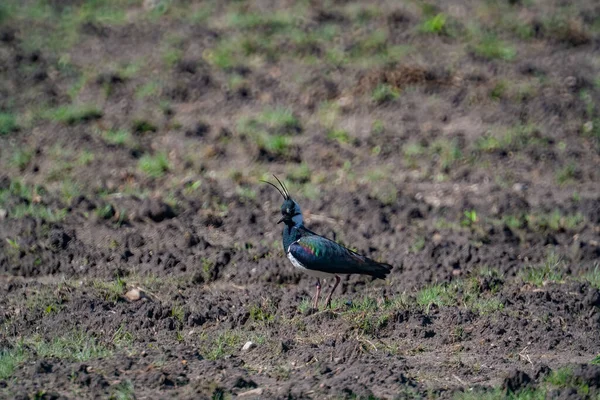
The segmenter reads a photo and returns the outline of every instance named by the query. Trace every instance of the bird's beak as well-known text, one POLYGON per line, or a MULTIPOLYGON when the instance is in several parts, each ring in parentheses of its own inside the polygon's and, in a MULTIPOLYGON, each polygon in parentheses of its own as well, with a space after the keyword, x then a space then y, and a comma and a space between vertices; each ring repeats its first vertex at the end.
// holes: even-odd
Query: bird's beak
POLYGON ((278 224, 284 221, 285 219, 285 217, 283 217, 276 223, 278 224))

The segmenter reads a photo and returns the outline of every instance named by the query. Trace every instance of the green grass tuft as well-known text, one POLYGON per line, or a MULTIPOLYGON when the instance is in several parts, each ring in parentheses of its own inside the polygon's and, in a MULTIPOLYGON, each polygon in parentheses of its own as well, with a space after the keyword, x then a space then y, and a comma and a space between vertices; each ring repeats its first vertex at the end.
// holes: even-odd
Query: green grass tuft
POLYGON ((596 264, 596 265, 593 270, 586 274, 583 278, 585 281, 589 282, 591 286, 600 289, 600 264, 596 264))
POLYGON ((80 195, 81 191, 81 186, 77 183, 71 180, 67 179, 61 182, 61 193, 62 199, 68 204, 75 198, 80 195))
POLYGON ((349 144, 353 141, 350 135, 346 130, 340 129, 333 129, 327 132, 327 137, 328 139, 336 141, 341 144, 349 144))
POLYGON ((131 133, 127 130, 120 129, 122 130, 108 130, 103 132, 102 135, 103 138, 107 143, 118 146, 125 146, 133 144, 133 138, 131 133))
POLYGON ((470 308, 471 308, 481 315, 486 315, 491 314, 495 312, 500 311, 504 308, 504 304, 500 299, 496 298, 489 298, 485 299, 480 299, 473 301, 470 308))
POLYGON ((573 370, 568 367, 564 367, 552 371, 545 381, 555 386, 561 387, 565 387, 569 384, 573 377, 573 370))
POLYGON ((0 3, 0 23, 2 23, 6 20, 7 20, 12 16, 14 12, 13 7, 11 4, 7 4, 3 2, 4 3, 0 3))
POLYGON ((19 128, 14 114, 2 112, 0 112, 0 135, 6 135, 15 131, 19 128))
POLYGON ((241 52, 240 45, 238 41, 223 39, 217 45, 206 53, 207 61, 216 67, 224 70, 228 70, 239 64, 238 57, 241 52))
POLYGON ((425 311, 428 313, 432 305, 435 305, 439 307, 453 305, 455 302, 455 296, 450 291, 446 285, 441 284, 437 284, 420 290, 417 294, 417 304, 425 308, 425 311))
POLYGON ((246 136, 253 140, 259 150, 259 154, 268 158, 275 157, 285 157, 290 154, 291 144, 289 136, 300 133, 302 129, 299 119, 289 110, 284 108, 266 109, 255 117, 243 117, 238 122, 237 130, 242 136, 246 136))
POLYGON ((372 96, 372 100, 377 104, 382 104, 392 102, 399 98, 401 92, 396 88, 388 84, 379 84, 373 91, 372 96))
POLYGON ((152 97, 158 94, 160 90, 160 85, 156 82, 152 81, 143 85, 136 90, 136 97, 139 99, 143 99, 152 97))
POLYGON ((184 321, 185 312, 183 306, 179 305, 174 305, 171 310, 171 315, 173 318, 179 322, 183 323, 184 321))
POLYGON ((15 369, 25 360, 26 356, 22 346, 19 345, 10 349, 4 349, 0 350, 0 378, 2 380, 11 378, 12 374, 13 374, 15 369))
POLYGON ((299 119, 295 116, 291 110, 284 108, 277 108, 266 110, 258 116, 257 121, 265 126, 270 132, 278 134, 293 134, 301 132, 301 125, 299 119))
POLYGON ((559 185, 563 185, 571 182, 575 180, 577 176, 577 166, 573 163, 569 163, 558 170, 556 174, 556 180, 559 185))
POLYGON ((422 236, 418 236, 414 241, 410 248, 410 252, 413 253, 418 253, 422 251, 425 248, 426 242, 425 238, 422 236))
POLYGON ((87 166, 91 164, 95 159, 95 154, 89 150, 82 150, 78 157, 77 158, 77 164, 81 166, 87 166))
POLYGON ((27 204, 17 204, 11 211, 9 208, 9 214, 11 218, 18 219, 28 216, 35 218, 38 218, 47 222, 57 222, 62 220, 66 217, 67 211, 66 209, 53 209, 42 204, 32 203, 27 204))
POLYGON ((409 142, 403 146, 402 151, 405 161, 411 168, 415 168, 419 159, 426 153, 426 148, 419 143, 415 142, 409 142))
POLYGON ((22 171, 28 166, 32 159, 34 154, 34 151, 28 148, 17 148, 13 153, 10 160, 10 164, 22 171))
POLYGON ((391 46, 388 46, 388 35, 386 31, 382 30, 377 30, 367 34, 366 36, 359 38, 351 45, 347 52, 347 54, 352 61, 367 61, 371 62, 375 58, 387 58, 390 54, 391 46))
POLYGON ((506 128, 502 134, 487 133, 475 141, 475 149, 482 152, 492 153, 495 152, 516 152, 530 146, 535 146, 542 147, 548 145, 548 141, 545 137, 540 137, 538 127, 532 124, 520 125, 521 124, 506 128))
POLYGON ((127 379, 111 387, 112 395, 110 396, 110 400, 134 400, 136 399, 134 386, 132 382, 127 379))
POLYGON ((483 390, 479 389, 473 390, 469 390, 455 394, 453 398, 455 400, 545 400, 546 398, 547 388, 527 388, 517 391, 516 393, 512 392, 507 393, 503 388, 498 387, 493 389, 483 390))
POLYGON ((470 227, 477 223, 478 222, 478 218, 476 210, 466 210, 464 212, 463 211, 464 217, 461 221, 461 226, 470 227))
MULTIPOLYGON (((298 306, 298 310, 301 314, 305 314, 309 311, 308 310, 312 309, 312 300, 308 298, 304 298, 300 303, 298 306)), ((335 300, 334 298, 332 301, 332 306, 333 304, 333 300, 335 300)))
POLYGON ((453 139, 450 140, 446 139, 437 139, 430 145, 430 152, 431 156, 437 158, 440 168, 445 172, 449 172, 452 166, 459 161, 463 159, 462 151, 457 140, 453 139))
POLYGON ((312 173, 307 163, 303 163, 298 166, 294 167, 288 172, 287 177, 289 181, 301 184, 309 183, 311 179, 311 175, 312 173))
POLYGON ((245 30, 259 30, 268 35, 287 30, 293 26, 294 22, 294 15, 290 13, 283 13, 230 13, 227 19, 229 27, 245 30))
POLYGON ((495 100, 499 100, 503 98, 507 92, 508 86, 506 82, 507 81, 502 80, 498 82, 497 82, 491 90, 490 93, 490 97, 495 100))
POLYGON ((149 132, 155 132, 158 130, 157 126, 152 123, 149 121, 142 119, 138 119, 133 121, 132 126, 133 131, 138 134, 143 134, 149 132))
POLYGON ((132 333, 125 329, 125 325, 126 324, 122 323, 112 337, 112 343, 117 349, 126 348, 130 348, 133 344, 135 339, 132 333))
MULTIPOLYGON (((171 68, 179 62, 183 58, 184 54, 182 50, 173 47, 169 47, 163 52, 162 57, 167 67, 171 68)), ((147 93, 143 94, 143 88, 142 93, 138 93, 138 96, 147 97, 157 92, 158 91, 158 87, 151 83, 145 86, 147 93)))
POLYGON ((241 118, 238 124, 238 131, 243 134, 259 134, 262 132, 272 135, 293 135, 301 132, 302 128, 299 119, 295 116, 291 110, 284 108, 266 109, 257 116, 251 118, 247 117, 241 118))
POLYGON ((3 189, 0 189, 0 206, 5 205, 10 196, 15 196, 20 199, 24 199, 30 201, 32 197, 33 193, 37 188, 33 188, 29 186, 24 184, 20 179, 11 179, 11 180, 7 188, 3 189))
POLYGON ((535 286, 540 287, 549 282, 556 283, 563 281, 563 273, 561 268, 564 264, 560 257, 552 253, 547 258, 542 264, 535 266, 530 266, 525 269, 519 274, 522 280, 535 286))
POLYGON ((146 154, 140 158, 138 165, 139 169, 147 175, 153 178, 160 178, 170 169, 168 159, 165 153, 159 153, 153 156, 146 154))
POLYGON ((546 377, 545 382, 557 387, 562 388, 573 388, 577 390, 577 394, 581 397, 588 395, 590 390, 588 384, 579 377, 575 377, 573 371, 572 367, 567 366, 554 370, 546 377))
POLYGON ((25 343, 35 350, 37 357, 42 358, 50 358, 50 357, 67 360, 80 362, 92 359, 104 358, 111 355, 111 351, 105 346, 98 342, 96 338, 87 333, 80 331, 72 331, 62 336, 53 338, 49 342, 36 335, 31 338, 25 339, 25 343))
POLYGON ((257 138, 257 144, 259 148, 269 154, 277 156, 284 156, 288 154, 290 146, 289 140, 286 136, 280 135, 275 135, 273 136, 261 136, 257 138))
POLYGON ((119 300, 124 293, 126 286, 125 282, 122 278, 118 277, 113 281, 108 282, 97 280, 92 282, 92 286, 99 291, 103 298, 108 301, 115 303, 119 300))
POLYGON ((426 33, 441 34, 445 32, 447 18, 444 13, 440 13, 429 17, 421 24, 420 29, 421 32, 426 33))
POLYGON ((553 232, 570 231, 574 231, 580 228, 585 220, 584 216, 579 212, 572 214, 565 214, 559 210, 555 210, 550 213, 535 213, 526 215, 525 218, 528 227, 535 232, 544 232, 548 231, 553 232))
POLYGON ((369 193, 369 195, 376 199, 380 201, 382 205, 391 205, 397 202, 398 190, 394 185, 388 184, 386 185, 378 185, 378 187, 373 188, 369 193))
POLYGON ((269 322, 274 320, 274 316, 268 308, 268 307, 257 305, 252 305, 249 311, 251 319, 256 322, 269 322))
POLYGON ((82 123, 101 118, 103 115, 102 111, 94 106, 86 105, 79 106, 73 105, 62 106, 46 111, 43 115, 45 118, 71 125, 82 123))
POLYGON ((203 355, 209 360, 216 360, 221 359, 226 356, 232 354, 240 348, 243 340, 241 336, 236 332, 228 331, 220 332, 215 338, 205 333, 200 334, 201 349, 203 347, 203 355))
POLYGON ((472 50, 475 55, 488 60, 493 60, 497 59, 507 61, 511 61, 516 57, 517 53, 514 47, 498 39, 496 36, 488 34, 481 39, 477 44, 472 47, 472 50))

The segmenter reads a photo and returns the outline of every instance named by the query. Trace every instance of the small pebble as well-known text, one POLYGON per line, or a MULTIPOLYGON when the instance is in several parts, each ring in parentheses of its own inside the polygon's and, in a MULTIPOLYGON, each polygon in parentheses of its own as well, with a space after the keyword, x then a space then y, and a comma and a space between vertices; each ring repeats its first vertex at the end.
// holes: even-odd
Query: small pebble
POLYGON ((261 388, 258 388, 254 389, 241 393, 238 394, 237 397, 256 396, 261 396, 263 393, 263 389, 261 388))
POLYGON ((250 341, 247 341, 242 348, 242 351, 248 351, 256 347, 256 344, 250 341))
POLYGON ((141 298, 141 294, 139 289, 135 288, 133 288, 126 293, 125 296, 129 301, 136 301, 140 299, 141 298))

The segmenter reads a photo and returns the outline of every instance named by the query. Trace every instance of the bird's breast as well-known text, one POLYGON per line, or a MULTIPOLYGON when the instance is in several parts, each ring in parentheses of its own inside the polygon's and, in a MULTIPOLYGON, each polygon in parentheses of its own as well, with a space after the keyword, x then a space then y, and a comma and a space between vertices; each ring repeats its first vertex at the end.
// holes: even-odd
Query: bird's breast
POLYGON ((322 271, 317 270, 308 268, 304 265, 297 259, 293 255, 288 249, 287 253, 287 257, 295 268, 297 268, 307 274, 314 277, 323 278, 331 277, 333 274, 322 271))
POLYGON ((306 267, 298 260, 294 257, 292 253, 288 250, 287 255, 287 257, 290 261, 294 267, 302 269, 306 269, 306 267))

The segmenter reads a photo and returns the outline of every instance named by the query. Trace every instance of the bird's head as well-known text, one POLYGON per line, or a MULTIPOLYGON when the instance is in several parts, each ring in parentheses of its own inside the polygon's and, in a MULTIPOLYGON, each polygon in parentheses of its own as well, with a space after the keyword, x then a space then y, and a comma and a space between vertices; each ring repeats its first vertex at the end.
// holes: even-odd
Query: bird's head
POLYGON ((287 226, 301 225, 303 222, 302 213, 300 207, 291 197, 287 189, 283 183, 274 175, 275 178, 281 187, 281 189, 271 182, 265 181, 261 181, 272 186, 277 189, 282 196, 284 200, 281 207, 282 218, 277 222, 279 223, 284 222, 287 226))

